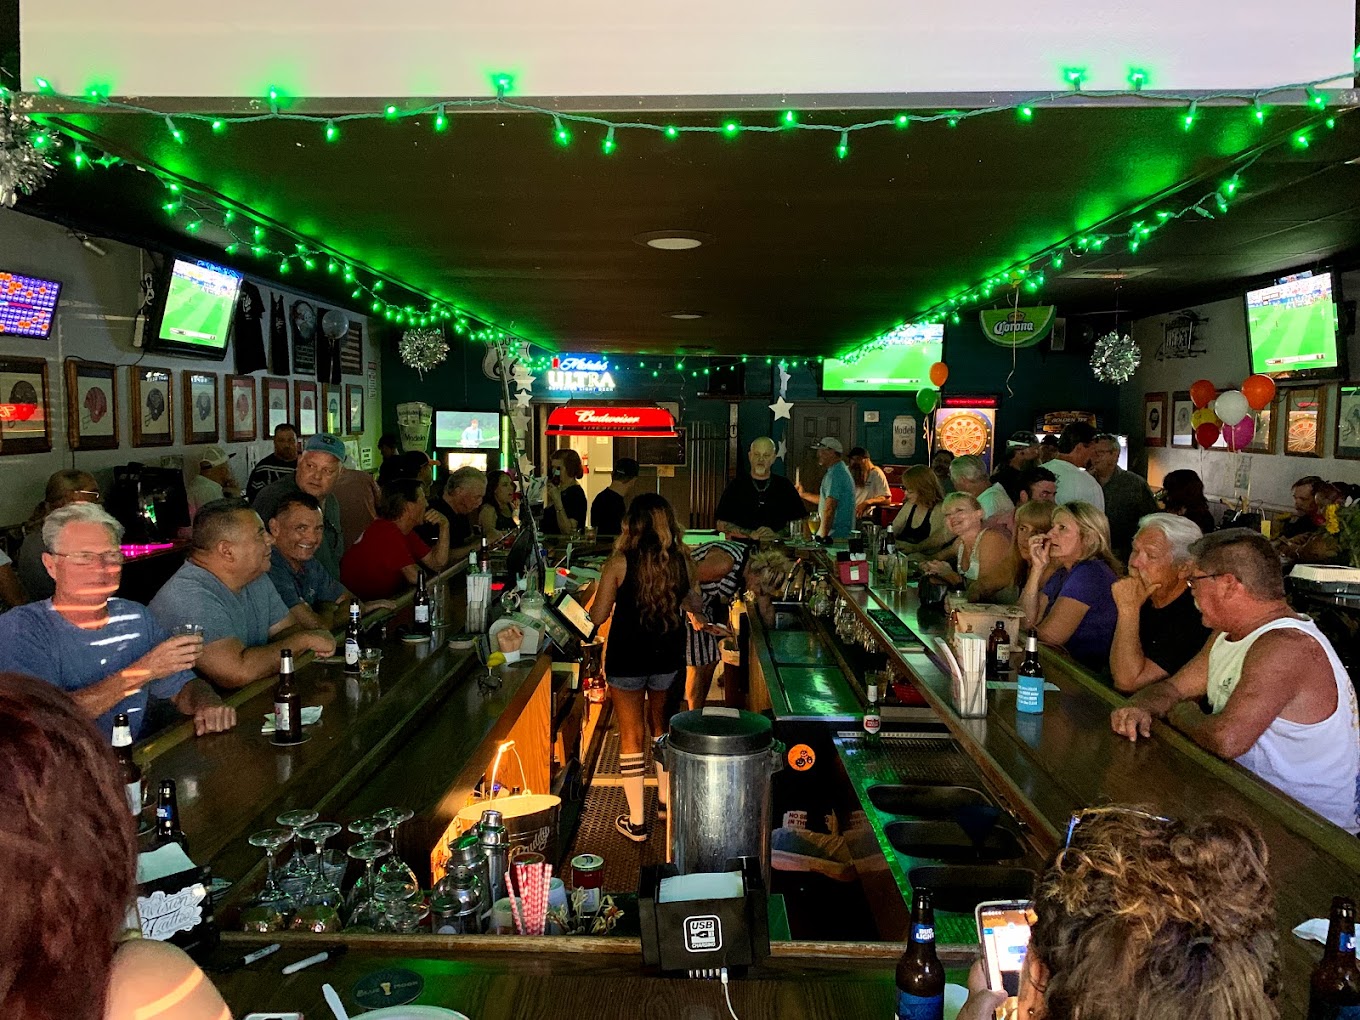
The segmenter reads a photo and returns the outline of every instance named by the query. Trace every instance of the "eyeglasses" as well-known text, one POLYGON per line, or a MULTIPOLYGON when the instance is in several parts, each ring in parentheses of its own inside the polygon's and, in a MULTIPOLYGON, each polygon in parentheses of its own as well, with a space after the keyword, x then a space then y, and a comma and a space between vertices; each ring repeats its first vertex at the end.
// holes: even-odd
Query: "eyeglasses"
POLYGON ((1075 830, 1083 820, 1093 815, 1106 814, 1121 814, 1145 819, 1165 824, 1173 824, 1175 820, 1168 817, 1154 814, 1140 809, 1115 805, 1087 808, 1078 810, 1071 815, 1067 829, 1064 848, 1070 847, 1075 830))
POLYGON ((1191 576, 1186 579, 1187 586, 1192 589, 1195 587, 1196 583, 1204 580, 1216 578, 1224 576, 1233 576, 1225 572, 1211 573, 1191 576))
POLYGON ((102 503, 102 495, 96 490, 72 490, 70 494, 79 501, 98 503, 102 503))
POLYGON ((79 567, 87 567, 99 563, 105 566, 120 566, 124 561, 124 555, 120 550, 104 553, 85 552, 69 553, 52 552, 53 556, 68 559, 72 565, 79 567))

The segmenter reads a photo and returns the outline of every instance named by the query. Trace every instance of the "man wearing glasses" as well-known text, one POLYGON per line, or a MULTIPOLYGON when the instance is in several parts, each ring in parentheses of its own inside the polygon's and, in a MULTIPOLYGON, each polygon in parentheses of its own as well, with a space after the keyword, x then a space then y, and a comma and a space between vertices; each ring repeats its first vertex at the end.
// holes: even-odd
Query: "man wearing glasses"
POLYGON ((225 706, 209 685, 195 677, 192 668, 203 646, 201 637, 170 636, 142 605, 113 596, 120 582, 122 525, 96 503, 75 501, 50 513, 43 524, 43 562, 56 586, 52 598, 18 607, 0 616, 0 669, 37 676, 66 691, 108 737, 116 713, 127 713, 135 740, 144 727, 150 698, 167 699, 182 713, 193 719, 197 735, 224 731, 236 725, 235 709, 225 706))
POLYGON ((1165 718, 1208 751, 1235 761, 1309 808, 1353 834, 1360 831, 1357 809, 1357 779, 1360 774, 1360 729, 1355 690, 1333 647, 1312 621, 1294 614, 1286 602, 1280 560, 1268 541, 1256 531, 1238 528, 1212 533, 1189 547, 1194 563, 1187 579, 1205 625, 1217 633, 1199 654, 1175 674, 1144 689, 1111 715, 1113 731, 1131 740, 1149 736, 1153 717, 1165 718), (1213 713, 1205 716, 1193 702, 1206 695, 1213 713))

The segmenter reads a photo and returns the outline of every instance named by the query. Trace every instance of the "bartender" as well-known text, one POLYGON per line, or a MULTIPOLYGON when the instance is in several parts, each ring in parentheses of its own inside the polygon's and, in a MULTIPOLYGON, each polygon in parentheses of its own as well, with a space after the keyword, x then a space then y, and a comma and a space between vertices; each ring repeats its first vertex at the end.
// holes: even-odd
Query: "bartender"
POLYGON ((725 489, 716 508, 717 529, 732 537, 745 537, 767 540, 779 537, 791 522, 806 520, 808 509, 792 482, 782 476, 771 474, 777 451, 774 441, 767 437, 759 437, 752 442, 748 451, 750 475, 735 477, 725 489))

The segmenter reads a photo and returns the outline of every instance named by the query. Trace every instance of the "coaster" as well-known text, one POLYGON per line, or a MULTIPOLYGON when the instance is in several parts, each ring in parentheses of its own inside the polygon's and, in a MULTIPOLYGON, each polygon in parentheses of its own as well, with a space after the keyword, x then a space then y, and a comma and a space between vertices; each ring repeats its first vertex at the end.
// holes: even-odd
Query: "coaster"
POLYGON ((294 747, 306 742, 310 739, 310 736, 304 733, 303 737, 299 741, 283 742, 274 739, 274 735, 270 735, 270 743, 276 747, 294 747))
POLYGON ((373 972, 362 977, 356 982, 351 991, 352 998, 366 1010, 406 1004, 417 998, 423 990, 424 981, 420 974, 410 970, 399 968, 392 968, 373 972))

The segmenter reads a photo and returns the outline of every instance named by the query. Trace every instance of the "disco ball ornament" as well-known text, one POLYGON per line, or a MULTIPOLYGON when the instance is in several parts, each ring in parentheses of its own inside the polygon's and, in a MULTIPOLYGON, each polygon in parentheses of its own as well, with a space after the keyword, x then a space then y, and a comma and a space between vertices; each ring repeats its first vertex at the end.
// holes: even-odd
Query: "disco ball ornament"
POLYGON ((55 168, 54 156, 56 140, 27 117, 16 113, 7 99, 0 108, 0 207, 13 208, 21 195, 31 196, 44 184, 55 168))
POLYGON ((449 347, 439 328, 419 328, 405 331, 399 343, 399 355, 404 364, 415 369, 423 377, 424 371, 431 370, 443 361, 447 355, 449 347))
POLYGON ((1133 375, 1141 361, 1141 354, 1138 347, 1129 335, 1122 335, 1112 331, 1097 339, 1091 360, 1091 366, 1094 374, 1098 381, 1119 385, 1127 382, 1133 375))

